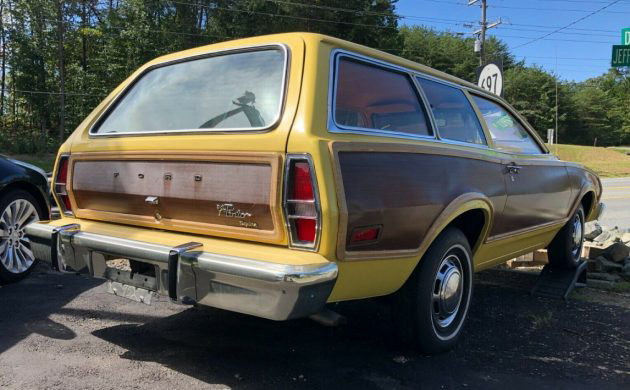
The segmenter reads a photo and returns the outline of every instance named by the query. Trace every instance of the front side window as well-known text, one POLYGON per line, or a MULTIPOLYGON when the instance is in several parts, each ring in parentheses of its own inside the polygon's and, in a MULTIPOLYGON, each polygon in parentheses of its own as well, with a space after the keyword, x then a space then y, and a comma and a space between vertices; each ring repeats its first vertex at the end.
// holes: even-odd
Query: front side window
POLYGON ((514 153, 527 154, 539 154, 543 153, 539 145, 522 125, 504 108, 492 101, 475 95, 473 95, 473 99, 478 107, 487 126, 497 150, 514 153))
POLYGON ((461 142, 482 145, 487 144, 483 131, 475 112, 469 101, 461 89, 422 78, 417 78, 420 84, 427 97, 441 138, 461 142))
POLYGON ((407 74, 401 73, 381 67, 341 57, 339 61, 335 97, 335 104, 334 117, 336 125, 365 129, 370 129, 421 136, 431 136, 432 132, 428 124, 427 117, 411 79, 407 74))
POLYGON ((164 131, 240 129, 244 130, 265 128, 273 124, 280 115, 284 87, 283 83, 285 71, 285 51, 278 49, 263 49, 265 50, 231 53, 171 64, 155 68, 144 74, 116 104, 94 132, 100 134, 131 133, 142 133, 164 131))

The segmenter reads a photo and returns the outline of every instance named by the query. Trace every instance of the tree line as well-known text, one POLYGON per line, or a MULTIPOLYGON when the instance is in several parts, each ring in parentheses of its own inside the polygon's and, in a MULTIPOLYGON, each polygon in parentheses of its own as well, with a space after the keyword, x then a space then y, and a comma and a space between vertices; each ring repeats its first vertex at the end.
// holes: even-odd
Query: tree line
MULTIPOLYGON (((143 63, 163 54, 221 41, 280 32, 303 31, 323 33, 369 46, 416 61, 473 82, 479 59, 473 51, 474 39, 421 26, 401 27, 395 6, 396 0, 218 0, 0 0, 0 47, 1 51, 0 100, 0 151, 10 153, 34 153, 54 150, 106 95, 143 63)), ((559 138, 562 143, 611 145, 630 145, 630 70, 612 70, 601 76, 578 83, 564 81, 539 67, 527 67, 523 61, 517 61, 504 42, 492 37, 486 43, 486 58, 503 62, 505 73, 505 96, 545 138, 547 129, 555 127, 557 84, 559 138)))

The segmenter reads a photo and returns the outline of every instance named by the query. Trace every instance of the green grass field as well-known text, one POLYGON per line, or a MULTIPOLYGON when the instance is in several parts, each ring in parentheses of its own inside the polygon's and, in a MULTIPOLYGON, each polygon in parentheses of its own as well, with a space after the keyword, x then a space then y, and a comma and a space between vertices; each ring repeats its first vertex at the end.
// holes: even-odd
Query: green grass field
MULTIPOLYGON (((561 144, 549 146, 551 151, 563 160, 575 162, 582 164, 592 169, 603 177, 615 177, 630 176, 630 155, 625 155, 630 151, 630 147, 623 147, 609 148, 561 144)), ((48 172, 52 171, 54 164, 55 154, 42 154, 40 155, 17 155, 12 157, 38 166, 48 172)))
POLYGON ((624 153, 624 148, 609 148, 561 144, 548 146, 553 153, 563 160, 575 162, 582 164, 598 173, 602 177, 617 177, 630 176, 630 157, 624 153))

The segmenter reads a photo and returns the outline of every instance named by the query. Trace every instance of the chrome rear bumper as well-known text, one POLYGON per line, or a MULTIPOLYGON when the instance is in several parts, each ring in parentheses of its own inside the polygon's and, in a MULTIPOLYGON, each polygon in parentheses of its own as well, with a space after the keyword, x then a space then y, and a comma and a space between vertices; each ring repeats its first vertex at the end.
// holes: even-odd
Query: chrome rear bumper
MULTIPOLYGON (((288 265, 203 251, 201 244, 192 242, 173 247, 81 231, 80 226, 75 224, 58 227, 42 223, 34 223, 26 227, 26 233, 31 242, 31 248, 37 259, 47 262, 60 271, 86 272, 93 276, 113 279, 112 269, 107 267, 106 261, 113 258, 122 258, 154 265, 156 269, 155 280, 148 281, 143 277, 142 287, 152 289, 177 301, 195 301, 200 304, 276 320, 304 317, 319 312, 325 304, 334 286, 338 271, 336 263, 305 265, 288 265)), ((134 274, 129 274, 123 279, 128 283, 133 280, 134 274)))

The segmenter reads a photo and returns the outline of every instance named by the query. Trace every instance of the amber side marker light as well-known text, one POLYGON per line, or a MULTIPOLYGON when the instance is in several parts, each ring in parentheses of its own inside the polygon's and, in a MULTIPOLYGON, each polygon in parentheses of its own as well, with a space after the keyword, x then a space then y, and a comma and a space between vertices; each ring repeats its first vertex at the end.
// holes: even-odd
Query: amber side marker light
POLYGON ((308 155, 288 155, 285 170, 285 181, 284 206, 290 238, 290 246, 303 249, 316 250, 320 232, 320 207, 312 161, 308 155))
POLYGON ((73 216, 72 209, 69 197, 67 192, 68 170, 69 160, 69 156, 61 156, 59 161, 57 173, 54 182, 54 193, 56 198, 60 204, 63 214, 69 216, 73 216))

